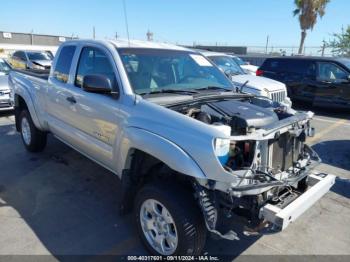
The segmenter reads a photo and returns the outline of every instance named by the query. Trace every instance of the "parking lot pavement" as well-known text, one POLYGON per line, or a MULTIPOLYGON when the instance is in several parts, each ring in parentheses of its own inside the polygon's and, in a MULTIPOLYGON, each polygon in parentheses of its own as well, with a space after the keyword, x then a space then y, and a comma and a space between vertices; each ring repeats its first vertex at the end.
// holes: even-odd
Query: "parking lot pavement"
MULTIPOLYGON (((117 177, 68 147, 53 137, 49 137, 47 147, 43 153, 31 154, 25 151, 19 136, 15 131, 14 120, 11 115, 0 114, 0 121, 0 235, 0 255, 33 254, 52 254, 56 256, 74 254, 106 255, 115 254, 147 254, 137 237, 130 215, 120 217, 118 210, 120 184, 117 177)), ((308 141, 323 159, 323 164, 318 167, 319 171, 332 173, 339 176, 331 191, 282 233, 262 236, 247 237, 240 234, 241 241, 208 240, 204 253, 215 255, 226 255, 233 258, 242 254, 350 254, 350 228, 348 224, 350 217, 350 122, 346 115, 331 116, 323 114, 317 114, 313 123, 318 134, 308 141)))

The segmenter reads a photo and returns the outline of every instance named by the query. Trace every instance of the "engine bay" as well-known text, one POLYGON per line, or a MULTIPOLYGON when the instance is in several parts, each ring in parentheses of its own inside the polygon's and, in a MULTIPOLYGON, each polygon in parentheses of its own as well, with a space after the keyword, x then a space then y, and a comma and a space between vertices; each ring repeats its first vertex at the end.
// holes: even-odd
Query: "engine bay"
MULTIPOLYGON (((282 106, 278 103, 259 97, 251 97, 242 99, 220 99, 179 105, 171 107, 171 109, 197 120, 220 129, 225 132, 229 132, 229 136, 247 136, 257 130, 267 128, 277 122, 285 119, 294 115, 295 111, 282 106)), ((287 132, 268 140, 264 146, 267 150, 257 150, 261 142, 253 139, 235 141, 231 139, 227 157, 221 160, 223 167, 230 172, 238 170, 251 168, 255 160, 255 168, 260 171, 275 174, 285 171, 292 167, 296 166, 298 160, 302 159, 303 155, 303 145, 306 136, 304 131, 294 134, 287 132)), ((302 126, 297 128, 303 130, 306 128, 302 126)))
POLYGON ((246 99, 220 99, 212 101, 208 101, 192 103, 171 107, 171 109, 205 123, 211 125, 227 125, 231 127, 231 135, 244 135, 256 129, 262 128, 275 122, 293 115, 286 107, 282 106, 278 103, 265 99, 253 97, 246 99))

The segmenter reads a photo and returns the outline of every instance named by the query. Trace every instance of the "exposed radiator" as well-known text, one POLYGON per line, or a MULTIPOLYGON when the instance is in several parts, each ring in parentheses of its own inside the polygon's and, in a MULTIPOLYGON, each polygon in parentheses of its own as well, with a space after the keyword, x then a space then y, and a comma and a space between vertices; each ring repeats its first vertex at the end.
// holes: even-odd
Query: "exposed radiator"
POLYGON ((293 162, 297 161, 301 152, 302 147, 302 143, 296 137, 292 136, 288 133, 284 133, 277 139, 270 141, 270 158, 272 162, 271 165, 275 172, 280 171, 278 170, 284 171, 288 169, 293 166, 293 162))

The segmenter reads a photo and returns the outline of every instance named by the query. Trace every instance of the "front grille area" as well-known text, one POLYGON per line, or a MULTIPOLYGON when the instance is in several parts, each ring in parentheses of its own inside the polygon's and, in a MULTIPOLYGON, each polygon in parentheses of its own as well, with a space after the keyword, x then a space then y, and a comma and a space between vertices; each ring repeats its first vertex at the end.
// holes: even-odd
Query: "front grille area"
POLYGON ((292 136, 288 133, 283 133, 278 139, 270 140, 270 152, 271 156, 270 158, 272 162, 271 164, 274 172, 283 171, 287 170, 293 166, 293 162, 296 162, 298 159, 302 149, 302 143, 296 136, 292 136))
POLYGON ((273 101, 282 102, 285 100, 286 96, 286 92, 284 91, 279 91, 271 93, 271 98, 273 101))
POLYGON ((12 106, 10 102, 4 102, 0 101, 0 108, 7 108, 12 106))
MULTIPOLYGON (((0 96, 2 96, 6 95, 11 93, 12 92, 8 89, 4 90, 0 90, 0 96)), ((1 100, 1 97, 0 98, 1 100)))

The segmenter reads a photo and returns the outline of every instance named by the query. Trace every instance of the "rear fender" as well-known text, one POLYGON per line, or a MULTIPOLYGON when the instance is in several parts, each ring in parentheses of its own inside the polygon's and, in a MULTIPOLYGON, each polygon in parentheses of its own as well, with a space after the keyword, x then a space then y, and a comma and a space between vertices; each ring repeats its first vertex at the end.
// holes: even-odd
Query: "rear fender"
MULTIPOLYGON (((43 129, 40 123, 39 119, 35 110, 34 104, 29 93, 26 89, 22 88, 17 88, 16 87, 14 100, 16 112, 20 113, 17 109, 19 108, 20 104, 20 98, 22 98, 23 99, 30 114, 34 124, 38 129, 43 130, 43 129)), ((16 121, 17 123, 17 119, 16 117, 16 121)))

